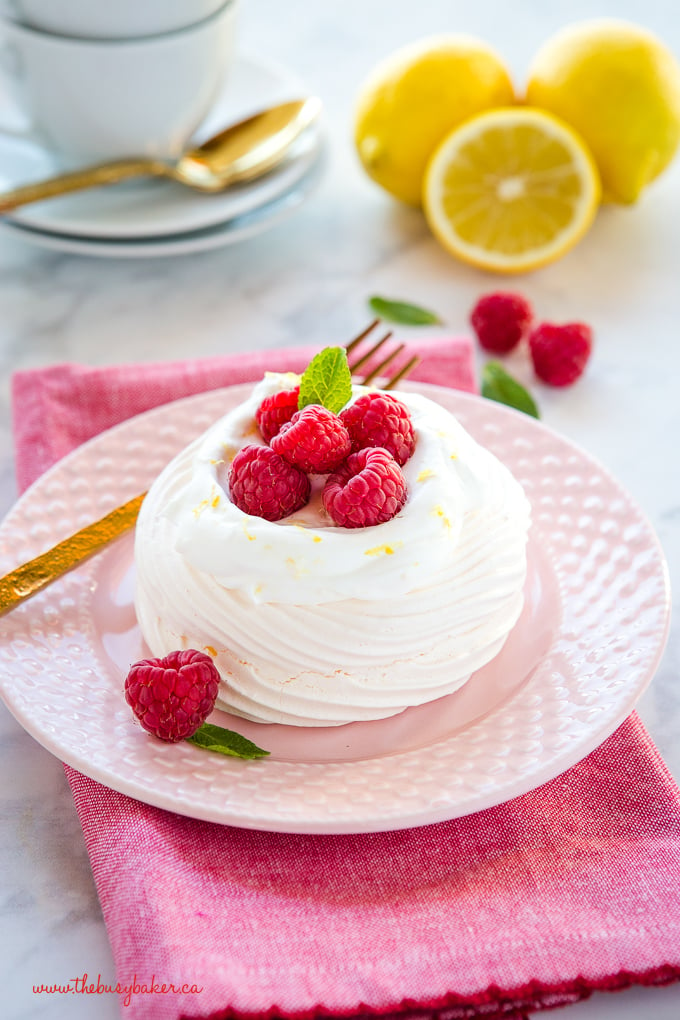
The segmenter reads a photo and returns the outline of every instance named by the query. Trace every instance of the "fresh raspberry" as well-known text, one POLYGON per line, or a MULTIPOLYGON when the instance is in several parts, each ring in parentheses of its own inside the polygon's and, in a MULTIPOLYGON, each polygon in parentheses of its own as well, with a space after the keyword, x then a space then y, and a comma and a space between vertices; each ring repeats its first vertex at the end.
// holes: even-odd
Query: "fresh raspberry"
POLYGON ((352 404, 339 414, 349 433, 353 452, 370 447, 382 447, 390 452, 399 465, 405 464, 415 449, 416 437, 410 414, 404 404, 389 394, 381 392, 371 392, 361 396, 352 404))
POLYGON ((141 660, 132 666, 125 681, 125 698, 144 729, 165 741, 176 742, 193 735, 212 712, 217 698, 220 677, 211 657, 195 649, 172 651, 167 657, 141 660))
POLYGON ((265 442, 269 443, 272 437, 276 435, 284 423, 289 422, 298 409, 299 387, 290 390, 280 391, 264 399, 257 410, 255 416, 257 424, 265 442))
POLYGON ((506 353, 513 349, 525 335, 531 324, 533 317, 532 307, 522 295, 512 292, 497 292, 481 297, 472 310, 470 321, 481 345, 485 350, 495 353, 506 353))
POLYGON ((276 521, 286 517, 306 504, 309 498, 311 486, 308 476, 267 446, 248 445, 242 448, 234 457, 229 474, 229 492, 232 502, 244 512, 271 521, 276 521))
POLYGON ((407 484, 401 469, 389 451, 383 448, 365 448, 350 455, 344 463, 327 479, 322 496, 324 508, 336 524, 346 528, 368 527, 389 521, 402 509, 407 497, 407 484))
POLYGON ((309 405, 294 414, 290 422, 283 425, 278 434, 271 439, 271 448, 290 463, 304 471, 315 473, 327 473, 339 466, 351 452, 351 444, 349 435, 345 426, 339 417, 321 405, 309 405))
POLYGON ((579 322, 560 325, 541 323, 529 335, 529 348, 535 372, 539 379, 553 386, 567 386, 580 377, 584 370, 592 349, 592 331, 588 325, 579 322))

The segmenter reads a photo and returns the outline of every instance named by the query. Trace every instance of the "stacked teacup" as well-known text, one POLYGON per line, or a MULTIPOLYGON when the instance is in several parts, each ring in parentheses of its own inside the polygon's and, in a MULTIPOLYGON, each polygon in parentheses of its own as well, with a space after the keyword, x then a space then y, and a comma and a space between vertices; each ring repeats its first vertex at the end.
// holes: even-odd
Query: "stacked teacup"
POLYGON ((6 79, 14 100, 29 120, 32 134, 57 154, 64 163, 74 165, 134 156, 171 157, 180 153, 217 98, 234 55, 236 0, 0 0, 0 87, 6 79))

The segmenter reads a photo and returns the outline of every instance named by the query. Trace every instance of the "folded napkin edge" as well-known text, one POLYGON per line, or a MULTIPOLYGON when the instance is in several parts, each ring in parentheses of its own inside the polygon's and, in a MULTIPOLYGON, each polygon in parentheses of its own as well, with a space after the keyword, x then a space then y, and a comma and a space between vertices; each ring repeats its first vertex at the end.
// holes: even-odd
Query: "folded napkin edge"
POLYGON ((266 1011, 251 1012, 228 1007, 203 1015, 203 1020, 336 1020, 363 1020, 370 1017, 383 1017, 396 1020, 400 1015, 415 1020, 444 1020, 440 1018, 422 1016, 423 1010, 447 1011, 446 1020, 472 1020, 470 1009, 483 1011, 475 1014, 480 1020, 521 1020, 526 1012, 560 1007, 589 999, 594 992, 618 992, 633 987, 663 987, 680 980, 680 967, 670 964, 665 964, 639 971, 623 969, 614 974, 599 978, 587 978, 580 974, 569 980, 552 983, 534 980, 505 989, 493 983, 478 993, 465 995, 451 991, 433 998, 417 999, 409 996, 396 1003, 378 1007, 362 1002, 357 1003, 356 1007, 338 1008, 319 1003, 312 1007, 298 1011, 283 1010, 274 1004, 266 1011))
MULTIPOLYGON (((302 370, 319 345, 272 348, 202 358, 162 361, 130 362, 92 366, 74 362, 60 362, 47 366, 18 370, 10 377, 11 417, 16 452, 15 471, 18 488, 22 492, 41 474, 72 449, 110 427, 147 410, 184 397, 244 382, 253 382, 269 368, 274 371, 302 370)), ((422 360, 409 377, 415 381, 435 383, 468 392, 476 392, 473 346, 469 337, 439 334, 405 341, 408 352, 420 354, 422 360)))

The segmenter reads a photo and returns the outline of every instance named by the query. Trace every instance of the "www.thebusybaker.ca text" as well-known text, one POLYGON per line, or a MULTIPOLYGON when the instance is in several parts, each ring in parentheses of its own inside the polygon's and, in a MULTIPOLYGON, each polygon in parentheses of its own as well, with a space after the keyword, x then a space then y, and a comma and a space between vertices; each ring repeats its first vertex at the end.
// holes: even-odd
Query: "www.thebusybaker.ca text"
POLYGON ((129 1006, 133 996, 140 995, 173 995, 201 994, 203 988, 188 982, 180 984, 160 981, 153 974, 148 982, 138 981, 136 974, 129 984, 120 982, 110 984, 103 982, 99 973, 96 982, 89 980, 89 974, 85 973, 80 977, 73 978, 64 984, 47 984, 33 985, 33 993, 38 994, 69 994, 94 995, 115 994, 121 996, 125 1007, 129 1006))

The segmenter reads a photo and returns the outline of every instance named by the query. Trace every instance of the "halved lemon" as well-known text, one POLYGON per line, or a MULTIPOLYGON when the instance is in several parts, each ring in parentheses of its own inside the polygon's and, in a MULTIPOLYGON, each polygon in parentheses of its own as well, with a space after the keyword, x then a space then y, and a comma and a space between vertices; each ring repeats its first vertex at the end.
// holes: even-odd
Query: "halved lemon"
POLYGON ((424 182, 423 205, 430 228, 446 249, 462 260, 488 270, 507 273, 524 272, 551 263, 572 248, 590 227, 600 203, 601 185, 595 162, 584 142, 565 122, 537 108, 513 107, 484 112, 466 121, 443 140, 429 161, 424 182))

